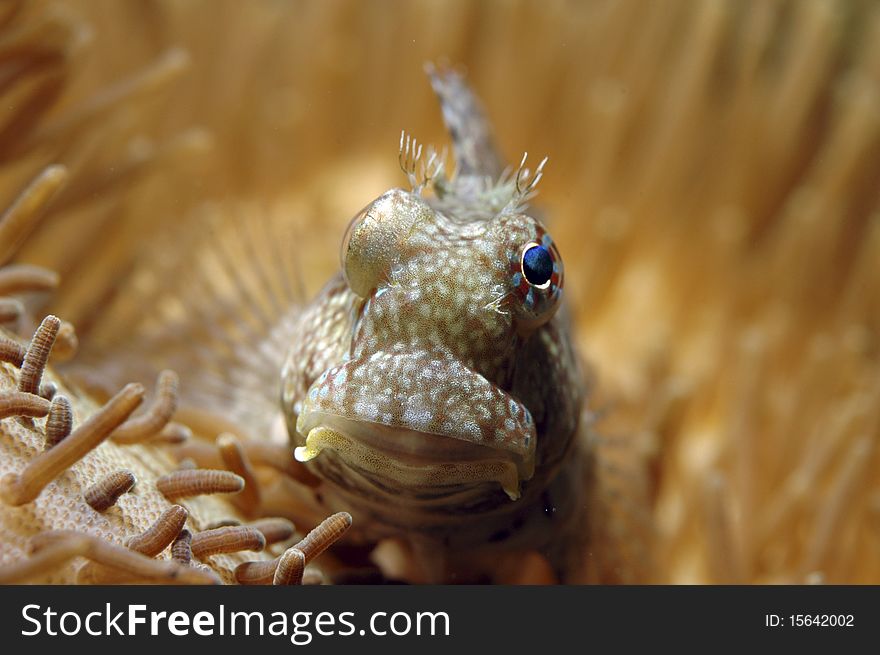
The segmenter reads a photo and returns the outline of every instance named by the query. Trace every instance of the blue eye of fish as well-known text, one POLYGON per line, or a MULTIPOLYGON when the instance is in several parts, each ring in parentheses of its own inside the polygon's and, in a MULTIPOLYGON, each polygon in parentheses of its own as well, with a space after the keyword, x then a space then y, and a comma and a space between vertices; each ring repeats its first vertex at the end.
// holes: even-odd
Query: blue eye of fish
POLYGON ((531 285, 540 287, 547 284, 551 278, 553 271, 553 258, 549 251, 543 245, 532 245, 524 251, 522 258, 522 272, 524 277, 531 285))

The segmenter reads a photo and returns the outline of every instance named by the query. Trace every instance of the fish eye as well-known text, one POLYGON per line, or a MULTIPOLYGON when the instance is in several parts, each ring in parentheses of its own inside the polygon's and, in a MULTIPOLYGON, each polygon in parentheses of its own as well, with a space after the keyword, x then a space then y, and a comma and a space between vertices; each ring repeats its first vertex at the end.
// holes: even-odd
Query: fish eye
POLYGON ((558 308, 562 293, 564 273, 562 259, 554 242, 541 226, 537 224, 533 237, 513 251, 510 263, 512 294, 517 301, 514 305, 518 329, 522 334, 527 334, 550 320, 558 308))
POLYGON ((523 276, 530 285, 543 289, 548 287, 553 273, 553 268, 554 264, 553 257, 548 249, 542 245, 534 243, 527 244, 523 251, 521 259, 521 271, 523 276))

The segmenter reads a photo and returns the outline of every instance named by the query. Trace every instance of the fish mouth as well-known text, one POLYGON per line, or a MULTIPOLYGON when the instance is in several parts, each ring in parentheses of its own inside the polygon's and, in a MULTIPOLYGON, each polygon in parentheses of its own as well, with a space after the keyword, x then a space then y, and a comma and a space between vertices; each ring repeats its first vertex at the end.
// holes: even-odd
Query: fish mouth
POLYGON ((367 420, 347 418, 327 412, 311 411, 300 415, 296 426, 299 439, 304 438, 304 444, 295 448, 294 457, 303 463, 312 460, 328 448, 349 465, 380 479, 390 488, 423 489, 427 492, 453 489, 482 482, 497 482, 512 501, 520 498, 520 482, 531 478, 534 473, 534 455, 523 455, 503 446, 493 447, 457 438, 367 420))

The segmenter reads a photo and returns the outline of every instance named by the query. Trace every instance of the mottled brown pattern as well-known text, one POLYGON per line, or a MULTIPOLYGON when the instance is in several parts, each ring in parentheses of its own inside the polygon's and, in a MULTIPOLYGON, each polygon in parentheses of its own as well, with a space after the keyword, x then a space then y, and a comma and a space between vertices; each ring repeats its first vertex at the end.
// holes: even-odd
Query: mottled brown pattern
POLYGON ((113 506, 121 495, 131 490, 136 483, 136 478, 132 472, 127 470, 122 470, 111 473, 89 487, 84 493, 84 499, 95 511, 102 512, 113 506))
POLYGON ((33 501, 48 484, 104 441, 134 410, 142 400, 144 391, 141 385, 133 383, 126 386, 101 409, 81 424, 66 438, 50 449, 33 458, 20 473, 9 473, 0 479, 0 496, 8 505, 19 506, 33 501))
POLYGON ((73 411, 69 400, 63 395, 54 395, 51 403, 45 428, 46 440, 46 448, 50 448, 56 445, 70 434, 73 424, 73 411))
POLYGON ((189 514, 185 508, 179 505, 173 505, 163 512, 145 531, 128 539, 125 544, 129 549, 137 551, 149 556, 156 556, 161 552, 179 536, 189 514))
POLYGON ((186 498, 198 495, 220 493, 238 493, 243 489, 244 485, 242 478, 235 474, 227 471, 217 470, 196 469, 175 471, 159 477, 156 481, 156 487, 168 500, 173 501, 180 498, 186 498))
POLYGON ((544 227, 526 211, 542 171, 528 172, 522 163, 515 175, 499 173, 485 117, 458 72, 430 70, 456 151, 457 171, 449 177, 435 155, 422 164, 414 140, 401 138, 401 164, 414 189, 392 189, 374 201, 354 218, 342 242, 342 271, 303 314, 284 368, 282 401, 298 458, 330 482, 340 505, 353 508, 358 526, 371 537, 402 536, 417 543, 429 579, 446 579, 444 560, 468 549, 514 551, 543 549, 561 577, 577 574, 567 553, 585 533, 570 509, 584 491, 573 480, 585 465, 580 446, 575 445, 585 389, 562 314, 557 314, 562 294, 562 260, 544 227), (522 253, 537 246, 552 263, 552 280, 531 284, 522 253), (548 511, 566 517, 567 525, 549 532, 544 517, 548 511), (547 496, 560 486, 571 493, 547 496))

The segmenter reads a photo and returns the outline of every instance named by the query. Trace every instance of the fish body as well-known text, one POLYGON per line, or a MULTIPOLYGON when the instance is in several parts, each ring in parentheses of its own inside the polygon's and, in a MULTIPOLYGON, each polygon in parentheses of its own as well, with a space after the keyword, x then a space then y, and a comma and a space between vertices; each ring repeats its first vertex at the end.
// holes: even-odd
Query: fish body
POLYGON ((412 188, 386 191, 355 216, 342 243, 341 269, 300 316, 282 371, 281 403, 296 456, 327 482, 326 502, 351 510, 362 533, 369 539, 396 537, 408 540, 436 581, 491 575, 499 555, 536 551, 546 558, 560 579, 570 578, 583 560, 588 518, 586 491, 590 463, 582 437, 586 389, 562 304, 564 273, 561 255, 545 226, 527 212, 541 169, 530 175, 522 163, 515 174, 502 173, 484 112, 457 72, 429 70, 455 150, 456 174, 448 178, 435 156, 419 169, 421 148, 401 139, 401 162, 412 188))

